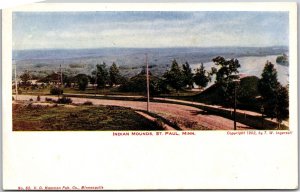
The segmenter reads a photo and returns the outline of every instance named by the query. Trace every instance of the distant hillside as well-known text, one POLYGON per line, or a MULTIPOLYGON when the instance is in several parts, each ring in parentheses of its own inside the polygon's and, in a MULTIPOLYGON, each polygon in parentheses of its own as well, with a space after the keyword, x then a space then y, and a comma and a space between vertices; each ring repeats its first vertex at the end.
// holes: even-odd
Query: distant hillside
POLYGON ((58 70, 60 64, 66 72, 74 74, 81 73, 89 73, 94 69, 96 64, 104 62, 109 66, 115 61, 119 67, 122 74, 129 77, 138 74, 142 69, 145 64, 145 53, 148 53, 148 60, 151 67, 151 72, 156 75, 161 75, 170 65, 172 60, 176 59, 179 63, 183 63, 187 61, 191 64, 203 63, 210 62, 212 58, 220 55, 226 58, 236 58, 248 56, 256 56, 279 55, 288 52, 288 47, 264 47, 260 48, 252 47, 220 47, 198 48, 192 47, 190 48, 110 48, 88 49, 79 49, 27 50, 23 50, 13 51, 13 59, 17 64, 19 72, 25 70, 27 70, 44 73, 49 73, 58 70))
POLYGON ((232 47, 221 47, 181 48, 110 48, 88 49, 56 49, 34 50, 19 50, 13 51, 13 59, 18 61, 27 60, 31 60, 37 62, 50 62, 54 60, 64 60, 69 63, 70 61, 79 60, 84 60, 93 59, 98 62, 107 61, 107 62, 120 60, 119 65, 130 64, 139 64, 144 61, 144 54, 148 53, 150 62, 153 63, 164 64, 171 59, 176 58, 182 60, 188 60, 192 63, 202 62, 206 62, 210 61, 210 58, 219 55, 230 57, 255 56, 263 56, 268 55, 281 54, 288 51, 288 47, 280 47, 232 47), (139 60, 140 57, 143 60, 139 60))

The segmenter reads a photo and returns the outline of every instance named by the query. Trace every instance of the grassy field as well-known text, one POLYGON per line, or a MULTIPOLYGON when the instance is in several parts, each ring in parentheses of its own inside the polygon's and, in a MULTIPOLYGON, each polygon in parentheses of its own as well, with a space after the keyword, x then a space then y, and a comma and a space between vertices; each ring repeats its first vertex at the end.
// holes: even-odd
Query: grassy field
MULTIPOLYGON (((75 88, 70 88, 66 87, 68 88, 63 88, 64 95, 65 94, 88 94, 93 95, 97 94, 104 95, 114 95, 135 96, 146 96, 146 93, 140 92, 123 92, 118 90, 118 87, 110 87, 98 89, 95 90, 93 87, 89 87, 84 91, 80 91, 79 89, 75 88)), ((189 99, 189 97, 191 97, 199 93, 199 91, 183 90, 181 90, 177 92, 173 91, 171 93, 167 94, 162 94, 158 96, 162 97, 169 97, 189 99)), ((44 95, 50 95, 50 87, 44 87, 46 88, 34 89, 29 89, 19 88, 22 92, 22 94, 44 95)), ((13 92, 15 91, 13 88, 13 92)))
POLYGON ((55 105, 53 106, 32 105, 18 104, 13 104, 13 130, 16 131, 84 131, 88 130, 111 131, 134 130, 164 130, 157 124, 147 119, 146 119, 129 108, 112 106, 83 106, 85 105, 77 106, 70 105, 60 106, 55 105))

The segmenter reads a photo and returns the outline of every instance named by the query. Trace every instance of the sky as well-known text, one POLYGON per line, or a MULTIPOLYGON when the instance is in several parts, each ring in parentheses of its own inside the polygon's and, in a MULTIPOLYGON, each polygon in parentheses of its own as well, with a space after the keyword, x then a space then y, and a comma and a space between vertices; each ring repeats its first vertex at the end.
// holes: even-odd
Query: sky
POLYGON ((146 48, 185 47, 213 47, 218 46, 222 47, 227 46, 256 47, 279 46, 288 46, 289 26, 288 12, 178 12, 155 12, 151 11, 143 12, 105 12, 14 12, 12 24, 13 34, 13 50, 40 49, 70 49, 93 48, 111 48, 115 47, 146 48))

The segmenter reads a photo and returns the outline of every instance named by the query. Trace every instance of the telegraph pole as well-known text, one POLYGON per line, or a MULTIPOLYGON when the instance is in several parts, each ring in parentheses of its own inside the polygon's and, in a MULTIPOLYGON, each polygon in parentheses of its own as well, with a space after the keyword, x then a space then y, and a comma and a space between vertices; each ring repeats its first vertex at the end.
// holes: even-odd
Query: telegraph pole
MULTIPOLYGON (((60 68, 61 82, 61 86, 63 86, 63 77, 61 64, 60 63, 60 68)), ((63 59, 63 63, 64 65, 64 61, 63 59)))
POLYGON ((95 92, 95 97, 97 94, 97 68, 98 62, 95 67, 95 80, 94 84, 95 92))
POLYGON ((263 130, 264 124, 264 115, 263 117, 264 113, 264 107, 262 104, 260 111, 261 109, 261 121, 262 119, 261 125, 262 123, 261 127, 263 130))
POLYGON ((15 62, 15 71, 14 69, 15 75, 15 88, 16 96, 15 100, 17 101, 18 97, 18 87, 17 76, 16 67, 17 67, 15 62))
POLYGON ((235 82, 234 95, 234 130, 236 130, 236 84, 235 82))
POLYGON ((240 81, 239 79, 235 79, 233 80, 234 84, 234 130, 237 130, 236 121, 236 114, 237 100, 237 85, 240 81))
POLYGON ((147 86, 147 110, 149 113, 149 106, 150 100, 149 85, 149 68, 148 63, 147 52, 146 54, 146 59, 145 57, 146 63, 146 72, 147 86))

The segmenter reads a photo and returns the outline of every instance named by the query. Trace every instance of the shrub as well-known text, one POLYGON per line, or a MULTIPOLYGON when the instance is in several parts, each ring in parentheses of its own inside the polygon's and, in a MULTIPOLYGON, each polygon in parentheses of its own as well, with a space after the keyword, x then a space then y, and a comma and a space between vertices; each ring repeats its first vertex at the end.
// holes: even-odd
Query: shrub
POLYGON ((53 99, 51 98, 47 98, 46 96, 45 101, 49 102, 53 102, 53 99))
POLYGON ((85 105, 92 105, 94 104, 90 101, 86 101, 82 104, 85 105))
POLYGON ((12 98, 13 102, 15 100, 13 96, 12 98))
POLYGON ((64 104, 68 104, 72 103, 72 99, 64 96, 63 97, 58 99, 57 102, 57 103, 64 104))
POLYGON ((37 97, 37 101, 40 101, 41 99, 39 95, 37 97))
POLYGON ((164 122, 163 124, 162 120, 158 119, 157 118, 154 122, 157 127, 163 129, 164 129, 164 122))
POLYGON ((88 76, 84 74, 79 74, 74 77, 74 78, 77 82, 79 90, 81 91, 85 91, 89 82, 88 76))
POLYGON ((54 87, 50 89, 50 94, 53 95, 59 95, 63 94, 63 90, 61 88, 57 87, 54 87))
POLYGON ((69 117, 74 118, 78 118, 78 114, 76 113, 71 113, 70 112, 69 117))
POLYGON ((31 98, 28 100, 32 102, 34 100, 31 98))

